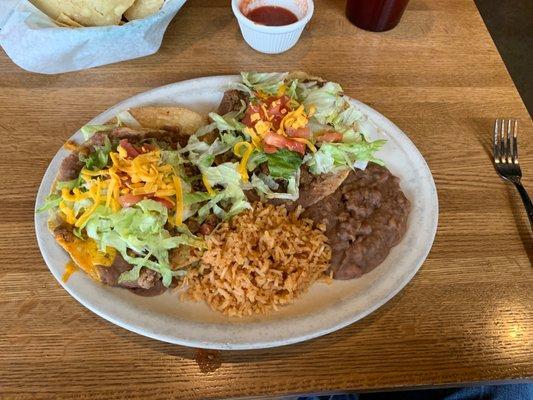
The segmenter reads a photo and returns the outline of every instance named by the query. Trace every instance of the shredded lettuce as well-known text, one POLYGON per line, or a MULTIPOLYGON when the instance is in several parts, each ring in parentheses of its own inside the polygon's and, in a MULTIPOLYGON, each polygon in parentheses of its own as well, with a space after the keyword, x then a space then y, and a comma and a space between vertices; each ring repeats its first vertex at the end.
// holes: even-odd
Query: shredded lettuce
POLYGON ((240 82, 235 82, 228 84, 227 89, 233 89, 241 91, 246 93, 249 95, 253 94, 252 93, 251 89, 242 83, 240 82))
POLYGON ((202 240, 189 233, 183 233, 176 236, 171 236, 164 226, 168 219, 167 208, 155 201, 147 199, 127 208, 123 208, 117 212, 113 212, 107 207, 99 206, 88 221, 85 227, 88 236, 96 241, 100 250, 105 251, 107 246, 115 248, 127 262, 133 265, 133 269, 121 275, 120 281, 137 279, 141 268, 146 267, 162 274, 162 283, 168 288, 172 280, 173 272, 170 267, 169 250, 181 245, 193 246, 201 249, 204 245, 202 240))
POLYGON ((241 110, 235 112, 231 112, 223 116, 213 112, 209 113, 209 116, 213 122, 200 128, 195 134, 196 137, 200 137, 217 129, 220 133, 225 132, 233 132, 240 133, 246 127, 238 120, 245 108, 244 104, 241 110))
POLYGON ((175 150, 162 150, 161 153, 161 158, 162 162, 170 165, 177 168, 177 167, 181 165, 184 161, 180 155, 179 151, 175 150))
POLYGON ((301 156, 297 153, 286 149, 280 149, 274 153, 266 154, 267 161, 270 174, 273 178, 279 178, 288 179, 295 174, 296 171, 299 170, 302 160, 301 156))
POLYGON ((262 92, 268 94, 272 95, 277 94, 280 88, 284 83, 285 78, 287 77, 287 73, 270 73, 248 72, 241 72, 241 76, 242 80, 245 85, 253 90, 262 92))
POLYGON ((225 220, 237 214, 246 209, 250 209, 251 207, 250 203, 246 200, 246 197, 243 191, 240 187, 233 186, 229 186, 216 194, 216 195, 198 210, 198 221, 203 222, 212 211, 220 220, 225 220), (227 211, 223 208, 228 208, 229 204, 229 210, 227 211))
POLYGON ((103 168, 107 165, 109 157, 109 153, 111 152, 112 148, 109 138, 105 135, 105 141, 103 146, 95 146, 95 150, 89 156, 85 156, 81 154, 79 157, 81 162, 85 163, 85 168, 89 170, 98 170, 103 168))
POLYGON ((212 197, 211 195, 205 192, 193 192, 191 193, 185 193, 183 197, 185 206, 186 205, 191 205, 207 201, 212 197))
POLYGON ((328 173, 337 169, 349 167, 353 169, 358 166, 362 162, 367 162, 371 161, 383 166, 383 161, 374 157, 374 153, 380 149, 386 140, 377 140, 372 142, 362 141, 355 143, 326 143, 322 144, 318 151, 312 154, 308 154, 304 159, 305 164, 309 166, 310 172, 315 175, 328 173))
POLYGON ((62 199, 60 195, 54 193, 46 197, 45 201, 36 211, 37 213, 41 213, 50 209, 57 208, 62 199))
POLYGON ((80 175, 79 177, 69 181, 60 181, 56 182, 56 186, 55 186, 57 190, 60 190, 64 188, 71 190, 75 188, 80 186, 83 182, 83 180, 80 175))
POLYGON ((125 110, 121 112, 116 116, 118 125, 123 126, 125 126, 129 128, 136 129, 142 128, 141 124, 135 119, 129 111, 125 110))
POLYGON ((219 185, 225 187, 225 188, 233 186, 240 187, 241 176, 237 170, 238 163, 232 163, 228 162, 216 166, 207 168, 203 172, 206 179, 207 179, 211 186, 219 185))
POLYGON ((80 130, 83 135, 84 139, 85 140, 89 140, 92 136, 98 132, 103 131, 108 131, 113 129, 117 126, 114 124, 108 124, 106 125, 87 125, 83 126, 80 130))
POLYGON ((293 79, 290 83, 287 83, 287 89, 285 94, 294 100, 298 100, 297 90, 298 86, 298 81, 297 79, 293 79))
POLYGON ((328 82, 321 87, 314 87, 304 91, 302 95, 304 105, 308 111, 312 105, 315 107, 315 113, 312 117, 322 124, 331 123, 342 111, 346 101, 342 96, 342 88, 339 84, 332 82, 328 82))
POLYGON ((321 87, 317 85, 305 86, 299 85, 304 104, 309 112, 311 107, 315 107, 316 111, 312 118, 309 121, 309 127, 314 134, 330 130, 333 130, 343 135, 343 142, 348 143, 359 142, 365 138, 362 132, 362 128, 367 126, 367 121, 366 117, 359 109, 356 105, 351 103, 347 98, 342 95, 342 87, 336 83, 328 82, 321 87))
POLYGON ((279 187, 279 185, 275 186, 272 185, 272 178, 267 175, 262 174, 256 175, 252 175, 250 182, 252 186, 262 198, 271 199, 281 199, 285 200, 296 201, 299 196, 299 192, 300 170, 298 169, 292 176, 288 178, 287 192, 275 192, 279 187))
POLYGON ((231 132, 235 131, 240 132, 245 128, 245 125, 238 121, 233 115, 229 115, 221 116, 217 114, 212 112, 213 113, 209 113, 209 117, 213 120, 217 129, 221 132, 231 132))
POLYGON ((359 121, 363 119, 363 113, 354 105, 346 101, 347 108, 342 111, 331 121, 333 126, 337 132, 343 133, 348 130, 353 128, 355 124, 359 121))
POLYGON ((218 138, 211 144, 201 141, 194 135, 189 138, 188 145, 179 151, 179 153, 184 153, 188 152, 188 160, 197 166, 202 170, 211 166, 216 155, 225 153, 231 149, 237 141, 243 140, 239 137, 231 134, 226 134, 222 135, 222 139, 218 138))
POLYGON ((264 153, 264 151, 259 149, 255 149, 251 155, 248 160, 247 167, 248 171, 253 171, 256 167, 265 162, 267 162, 268 159, 266 153, 264 153))
POLYGON ((237 169, 239 164, 227 162, 219 165, 207 168, 202 171, 205 178, 211 186, 221 186, 223 189, 214 196, 204 205, 198 211, 198 218, 201 223, 212 211, 218 218, 224 220, 240 212, 251 207, 241 186, 241 176, 237 169))
POLYGON ((259 173, 258 176, 269 188, 275 191, 277 191, 279 187, 279 183, 276 182, 274 178, 273 178, 269 175, 263 173, 259 173))
POLYGON ((77 215, 80 211, 85 210, 89 208, 94 204, 92 199, 82 199, 84 200, 79 200, 75 202, 74 201, 73 207, 74 213, 77 215))
POLYGON ((361 141, 364 138, 361 133, 352 128, 346 130, 341 134, 343 135, 342 142, 347 143, 352 143, 361 141))

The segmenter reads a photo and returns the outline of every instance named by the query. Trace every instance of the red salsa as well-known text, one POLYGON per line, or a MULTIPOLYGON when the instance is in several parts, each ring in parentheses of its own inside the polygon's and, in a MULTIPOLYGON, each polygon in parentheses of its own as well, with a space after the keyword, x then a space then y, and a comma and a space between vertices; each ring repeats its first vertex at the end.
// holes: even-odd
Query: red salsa
POLYGON ((290 11, 282 7, 274 6, 263 6, 253 9, 246 14, 247 18, 248 18, 258 24, 270 26, 279 26, 288 25, 297 22, 298 18, 290 11))

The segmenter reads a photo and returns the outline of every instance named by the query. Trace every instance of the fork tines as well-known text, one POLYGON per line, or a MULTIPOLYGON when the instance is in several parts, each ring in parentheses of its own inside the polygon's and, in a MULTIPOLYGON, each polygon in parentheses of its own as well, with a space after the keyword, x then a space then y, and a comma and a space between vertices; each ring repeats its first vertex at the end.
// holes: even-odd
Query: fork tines
POLYGON ((505 119, 499 118, 495 120, 494 131, 494 135, 493 148, 494 160, 496 164, 500 163, 505 164, 507 163, 512 164, 518 164, 517 143, 517 119, 505 119))

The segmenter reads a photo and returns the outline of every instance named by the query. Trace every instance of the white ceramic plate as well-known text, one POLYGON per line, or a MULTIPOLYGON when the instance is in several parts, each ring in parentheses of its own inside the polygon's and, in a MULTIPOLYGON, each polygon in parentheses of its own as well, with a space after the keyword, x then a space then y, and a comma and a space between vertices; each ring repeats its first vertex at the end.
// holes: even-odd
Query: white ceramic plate
MULTIPOLYGON (((438 199, 432 175, 423 157, 405 134, 389 120, 368 106, 354 100, 357 104, 380 129, 376 134, 388 141, 379 154, 393 174, 401 178, 401 186, 412 206, 406 234, 381 265, 359 279, 347 281, 335 281, 331 284, 315 283, 306 294, 294 303, 266 316, 257 316, 240 319, 231 319, 212 311, 204 303, 181 302, 175 294, 167 293, 159 297, 147 298, 137 296, 126 290, 108 287, 95 283, 82 273, 76 273, 64 284, 61 279, 68 256, 55 241, 48 230, 46 213, 35 215, 36 233, 40 249, 51 272, 61 285, 83 305, 105 319, 128 330, 159 340, 194 347, 218 349, 248 349, 274 347, 299 342, 338 330, 368 315, 397 294, 413 277, 427 256, 435 236, 438 217, 438 199)), ((139 94, 111 108, 92 120, 90 124, 102 124, 124 109, 146 105, 181 105, 203 113, 215 110, 228 83, 239 78, 235 76, 218 76, 191 80, 168 85, 139 94)), ((35 203, 40 206, 49 192, 61 161, 69 153, 62 148, 53 159, 45 174, 35 203)), ((81 133, 77 132, 71 139, 82 141, 81 133)))

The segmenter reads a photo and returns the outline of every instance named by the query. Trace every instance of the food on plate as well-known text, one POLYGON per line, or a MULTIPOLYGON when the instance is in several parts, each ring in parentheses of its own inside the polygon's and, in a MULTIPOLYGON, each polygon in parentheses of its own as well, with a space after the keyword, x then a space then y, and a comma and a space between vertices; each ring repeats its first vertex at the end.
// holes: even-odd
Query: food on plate
POLYGON ((122 18, 123 13, 133 4, 134 0, 30 0, 34 5, 50 17, 56 21, 62 13, 64 19, 66 17, 84 26, 95 26, 118 25, 122 18))
POLYGON ((128 21, 143 18, 155 13, 162 7, 164 0, 30 0, 35 6, 57 22, 60 26, 79 27, 118 25, 123 23, 123 16, 128 21))
POLYGON ((134 4, 124 13, 124 17, 129 21, 137 19, 141 19, 156 13, 160 10, 165 0, 135 0, 134 4))
POLYGON ((84 26, 82 25, 65 14, 64 13, 60 13, 57 17, 56 19, 56 23, 60 24, 61 26, 70 27, 80 27, 84 26))
POLYGON ((306 209, 304 216, 318 222, 322 222, 327 227, 326 231, 333 254, 331 261, 331 270, 335 279, 350 279, 358 277, 374 268, 382 262, 388 254, 390 249, 398 243, 405 233, 410 204, 399 187, 399 180, 395 177, 385 168, 371 162, 364 170, 356 170, 352 172, 336 191, 322 199, 313 206, 306 209))
POLYGON ((290 303, 308 288, 313 282, 324 277, 329 265, 331 250, 323 231, 324 227, 315 230, 311 220, 299 218, 298 211, 289 214, 285 206, 276 206, 266 203, 256 203, 253 208, 219 225, 206 239, 207 249, 200 254, 198 268, 194 268, 184 281, 188 288, 186 298, 205 301, 214 309, 230 316, 250 315, 259 312, 264 313, 279 306, 290 303))
POLYGON ((51 210, 50 228, 56 240, 70 255, 75 264, 92 278, 106 285, 123 287, 139 295, 158 295, 172 288, 180 293, 180 298, 206 302, 211 308, 230 316, 242 316, 270 311, 292 302, 315 282, 324 279, 354 279, 376 267, 405 234, 410 205, 397 180, 374 154, 384 145, 384 140, 371 140, 376 128, 343 93, 339 84, 301 73, 266 73, 242 72, 240 81, 232 83, 222 97, 217 113, 209 113, 209 119, 190 110, 177 107, 139 107, 124 111, 103 125, 88 125, 82 128, 84 143, 67 143, 73 152, 62 161, 52 192, 40 210, 51 210))
POLYGON ((188 137, 206 123, 206 117, 185 108, 177 107, 157 107, 150 106, 130 109, 129 112, 133 118, 132 121, 137 121, 140 126, 156 129, 160 129, 168 131, 175 131, 188 139, 188 137))

